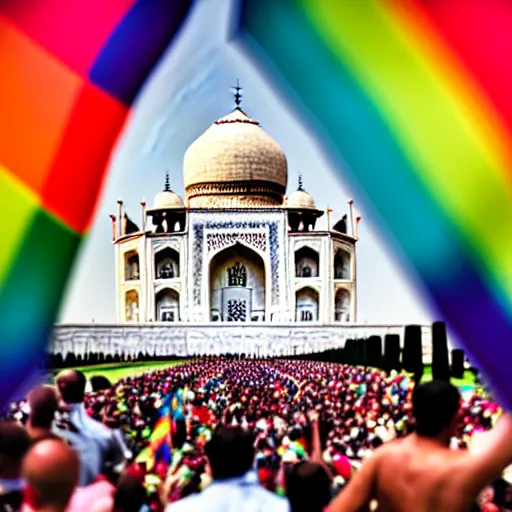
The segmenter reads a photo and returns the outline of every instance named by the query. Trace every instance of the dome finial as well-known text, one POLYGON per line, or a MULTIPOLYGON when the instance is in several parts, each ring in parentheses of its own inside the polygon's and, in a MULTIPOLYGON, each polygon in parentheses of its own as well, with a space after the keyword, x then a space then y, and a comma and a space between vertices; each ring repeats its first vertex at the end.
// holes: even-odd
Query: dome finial
POLYGON ((164 191, 170 191, 170 184, 169 171, 167 171, 166 174, 165 182, 165 186, 164 191))
POLYGON ((302 174, 299 174, 298 179, 298 190, 303 190, 303 183, 302 174))
POLYGON ((235 97, 235 103, 237 106, 237 108, 240 107, 241 103, 242 94, 240 94, 240 91, 243 90, 239 85, 239 79, 237 79, 237 86, 232 88, 236 90, 235 97))

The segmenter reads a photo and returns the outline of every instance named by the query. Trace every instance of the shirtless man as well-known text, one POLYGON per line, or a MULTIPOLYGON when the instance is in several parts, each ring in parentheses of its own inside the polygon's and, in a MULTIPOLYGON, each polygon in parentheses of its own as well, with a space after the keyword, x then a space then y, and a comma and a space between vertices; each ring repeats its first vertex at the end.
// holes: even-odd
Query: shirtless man
POLYGON ((371 501, 378 500, 378 512, 465 512, 470 510, 481 490, 512 463, 512 414, 504 414, 494 429, 482 436, 487 450, 477 454, 466 451, 450 451, 449 444, 457 426, 460 403, 459 391, 449 383, 441 381, 433 381, 416 388, 413 397, 413 410, 416 422, 416 432, 406 438, 388 443, 379 448, 364 464, 347 486, 328 508, 326 512, 354 512, 366 509, 371 501))

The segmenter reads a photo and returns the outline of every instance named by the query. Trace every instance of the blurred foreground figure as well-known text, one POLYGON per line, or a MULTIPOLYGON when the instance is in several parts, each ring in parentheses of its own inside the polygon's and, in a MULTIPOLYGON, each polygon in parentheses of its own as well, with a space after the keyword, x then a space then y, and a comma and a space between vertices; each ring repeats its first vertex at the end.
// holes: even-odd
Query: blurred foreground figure
POLYGON ((13 422, 0 422, 0 511, 16 511, 20 508, 23 498, 23 492, 24 486, 21 476, 22 461, 30 446, 30 438, 23 427, 13 422))
POLYGON ((255 453, 253 435, 241 427, 235 426, 222 426, 217 428, 205 449, 214 482, 199 494, 192 495, 168 506, 165 512, 238 512, 242 511, 289 512, 288 502, 263 488, 259 483, 257 474, 252 470, 255 453))
POLYGON ((286 478, 286 492, 291 508, 291 512, 322 512, 331 500, 331 483, 330 478, 325 468, 320 464, 309 461, 301 461, 294 464, 287 473, 286 478))
POLYGON ((23 476, 27 485, 27 499, 21 512, 37 512, 41 511, 62 512, 66 511, 79 479, 79 460, 77 454, 61 440, 46 439, 36 443, 28 453, 23 463, 23 476))
POLYGON ((84 405, 86 378, 84 374, 75 370, 64 370, 56 377, 57 387, 63 404, 56 416, 54 431, 57 435, 68 443, 78 453, 80 461, 80 471, 79 486, 85 486, 94 482, 101 473, 105 474, 115 472, 120 473, 124 468, 125 458, 124 447, 118 442, 111 429, 87 415, 84 405))
POLYGON ((44 385, 35 388, 29 393, 27 397, 30 410, 26 427, 29 434, 32 440, 36 441, 48 438, 57 438, 52 432, 53 423, 58 407, 58 395, 55 387, 44 385))
POLYGON ((460 395, 455 387, 445 381, 433 381, 415 388, 413 399, 413 409, 416 425, 416 432, 406 438, 381 446, 362 466, 347 486, 328 508, 328 512, 355 512, 363 509, 377 499, 379 512, 464 512, 470 510, 480 491, 512 463, 512 416, 505 413, 495 429, 482 435, 485 439, 486 450, 479 454, 449 449, 450 441, 456 429, 460 404, 460 395))

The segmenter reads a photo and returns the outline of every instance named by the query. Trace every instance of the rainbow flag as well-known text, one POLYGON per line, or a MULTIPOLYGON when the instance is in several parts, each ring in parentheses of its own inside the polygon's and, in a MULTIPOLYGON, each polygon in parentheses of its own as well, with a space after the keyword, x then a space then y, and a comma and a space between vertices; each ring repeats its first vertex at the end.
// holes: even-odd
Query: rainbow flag
POLYGON ((370 218, 375 219, 413 277, 419 277, 433 305, 492 381, 501 398, 512 407, 512 392, 506 367, 512 355, 512 235, 512 58, 512 2, 505 0, 242 0, 239 27, 233 41, 262 71, 308 128, 364 203, 370 218))
POLYGON ((168 467, 172 461, 172 451, 174 447, 173 440, 173 435, 177 429, 177 422, 186 420, 184 405, 183 390, 179 389, 168 394, 163 400, 158 410, 160 417, 156 424, 150 437, 148 446, 138 455, 137 462, 146 461, 148 471, 153 469, 156 464, 162 460, 168 467))
POLYGON ((0 216, 5 219, 0 250, 0 406, 6 402, 43 353, 77 249, 86 233, 103 183, 110 152, 129 114, 138 91, 164 51, 175 38, 188 14, 193 0, 0 0, 0 205, 0 216))
POLYGON ((151 471, 157 462, 162 461, 169 465, 172 459, 171 442, 172 444, 172 433, 174 429, 171 409, 174 395, 170 393, 162 402, 158 410, 160 417, 155 426, 150 436, 148 445, 140 453, 137 458, 137 462, 145 462, 147 470, 151 471))
POLYGON ((137 462, 145 462, 147 471, 151 471, 159 461, 162 461, 169 465, 172 459, 172 455, 169 440, 172 429, 170 417, 166 416, 159 419, 150 437, 149 443, 139 454, 136 459, 137 462))

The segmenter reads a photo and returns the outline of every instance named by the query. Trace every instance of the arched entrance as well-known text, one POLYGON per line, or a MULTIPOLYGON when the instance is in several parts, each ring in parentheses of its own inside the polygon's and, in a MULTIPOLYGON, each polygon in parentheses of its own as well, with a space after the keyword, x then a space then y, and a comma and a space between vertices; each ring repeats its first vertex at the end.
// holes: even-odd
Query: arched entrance
POLYGON ((178 252, 168 247, 167 247, 155 253, 155 275, 156 279, 170 279, 179 277, 179 256, 178 252))
POLYGON ((340 248, 336 253, 334 257, 334 279, 350 280, 350 254, 340 248))
POLYGON ((156 298, 156 321, 169 322, 174 322, 179 321, 179 294, 174 290, 167 288, 157 293, 156 298))
POLYGON ((350 322, 350 293, 346 290, 341 289, 337 291, 335 298, 335 322, 350 322))
POLYGON ((296 322, 306 322, 308 321, 313 322, 318 321, 319 303, 319 295, 317 291, 310 287, 306 287, 296 291, 296 322))
POLYGON ((139 322, 139 298, 137 290, 131 290, 126 292, 125 299, 125 318, 127 322, 139 322))
POLYGON ((139 256, 137 251, 133 250, 126 253, 124 257, 125 263, 125 281, 137 280, 140 278, 139 263, 139 256))
POLYGON ((265 320, 265 267, 263 259, 256 252, 241 244, 237 244, 227 248, 215 255, 210 262, 210 315, 212 321, 238 322, 261 321, 265 320))
POLYGON ((307 277, 318 277, 319 273, 319 253, 309 247, 306 246, 296 251, 295 256, 296 273, 296 277, 300 278, 307 277))

